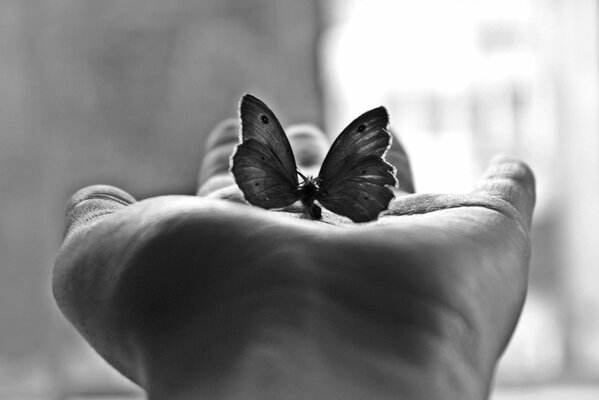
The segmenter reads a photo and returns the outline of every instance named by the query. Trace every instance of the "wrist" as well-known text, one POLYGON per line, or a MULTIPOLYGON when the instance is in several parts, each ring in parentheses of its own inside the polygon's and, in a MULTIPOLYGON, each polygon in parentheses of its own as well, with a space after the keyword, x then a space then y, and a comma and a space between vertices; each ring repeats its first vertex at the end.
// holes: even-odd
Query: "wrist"
POLYGON ((481 400, 486 398, 491 380, 490 373, 483 373, 471 364, 468 356, 455 351, 455 344, 418 331, 391 336, 383 329, 370 325, 371 321, 354 321, 336 310, 335 323, 313 315, 312 321, 304 326, 253 326, 241 346, 227 343, 226 331, 214 336, 216 341, 206 348, 197 347, 204 329, 181 329, 185 333, 165 346, 151 346, 152 357, 144 357, 147 381, 152 383, 147 389, 150 399, 173 399, 182 400, 202 398, 219 399, 344 399, 406 399, 481 400))

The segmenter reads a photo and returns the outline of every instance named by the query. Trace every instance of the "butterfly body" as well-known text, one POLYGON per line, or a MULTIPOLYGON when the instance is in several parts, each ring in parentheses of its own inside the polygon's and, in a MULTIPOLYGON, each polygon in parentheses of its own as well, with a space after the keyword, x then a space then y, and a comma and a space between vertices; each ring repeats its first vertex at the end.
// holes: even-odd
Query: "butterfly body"
POLYGON ((355 222, 366 222, 376 219, 379 213, 387 209, 394 195, 391 188, 397 185, 394 168, 383 159, 391 141, 391 136, 387 129, 388 115, 384 107, 379 107, 363 114, 347 126, 333 143, 324 161, 317 177, 306 177, 298 171, 290 144, 281 125, 272 111, 262 101, 247 93, 242 98, 240 106, 241 130, 241 141, 232 158, 231 170, 240 189, 249 203, 266 209, 284 208, 300 200, 311 219, 321 219, 321 209, 315 201, 334 213, 346 216, 355 222), (299 183, 298 175, 304 180, 299 183))
POLYGON ((321 219, 322 215, 321 209, 318 205, 314 204, 314 201, 319 199, 322 190, 319 184, 320 180, 318 177, 314 178, 310 176, 306 177, 300 175, 305 180, 298 185, 297 194, 305 210, 312 219, 316 220, 321 219))

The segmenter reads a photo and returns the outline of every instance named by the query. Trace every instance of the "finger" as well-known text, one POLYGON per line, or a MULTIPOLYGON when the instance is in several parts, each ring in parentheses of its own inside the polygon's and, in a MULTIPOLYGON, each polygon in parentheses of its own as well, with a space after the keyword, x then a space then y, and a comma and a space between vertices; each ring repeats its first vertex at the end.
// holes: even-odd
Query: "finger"
POLYGON ((482 178, 479 182, 474 192, 476 194, 482 194, 492 196, 504 200, 516 209, 526 223, 528 228, 530 228, 536 197, 534 176, 532 171, 526 164, 521 161, 503 156, 496 156, 490 163, 482 178))
POLYGON ((71 235, 80 228, 88 225, 96 221, 103 216, 113 213, 136 202, 136 200, 129 194, 120 189, 111 186, 103 185, 97 185, 84 188, 78 191, 71 197, 67 203, 65 214, 66 219, 65 234, 65 238, 71 235))
POLYGON ((197 194, 201 196, 207 195, 227 186, 234 185, 234 180, 232 176, 229 172, 230 158, 235 148, 239 141, 239 120, 231 118, 223 121, 216 126, 208 136, 206 140, 203 161, 199 173, 197 194))
POLYGON ((392 138, 392 142, 391 147, 385 156, 386 160, 396 168, 396 175, 399 186, 399 191, 402 193, 410 194, 415 192, 410 162, 406 152, 397 135, 391 130, 392 138))
POLYGON ((329 142, 326 136, 320 129, 313 125, 309 124, 290 125, 287 129, 287 134, 298 166, 305 174, 315 176, 318 174, 318 170, 327 153, 329 146, 329 142))

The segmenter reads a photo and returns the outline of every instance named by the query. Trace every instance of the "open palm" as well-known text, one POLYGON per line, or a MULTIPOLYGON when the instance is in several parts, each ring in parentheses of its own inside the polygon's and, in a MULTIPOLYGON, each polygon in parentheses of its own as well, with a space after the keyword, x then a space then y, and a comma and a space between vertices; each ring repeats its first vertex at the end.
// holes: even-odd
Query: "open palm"
MULTIPOLYGON (((408 158, 396 140, 386 159, 397 167, 400 187, 388 211, 375 222, 358 225, 324 210, 322 222, 304 218, 300 207, 274 212, 246 205, 228 172, 229 158, 238 139, 236 123, 225 122, 209 136, 197 196, 163 196, 137 202, 122 190, 99 185, 81 190, 72 197, 67 213, 67 234, 55 266, 54 293, 60 308, 96 350, 121 372, 146 389, 151 399, 239 399, 484 399, 488 395, 496 363, 511 336, 526 293, 530 249, 529 234, 535 195, 533 174, 522 162, 496 158, 471 194, 414 194, 408 158)), ((329 144, 319 133, 306 127, 288 131, 301 170, 317 170, 329 144)))

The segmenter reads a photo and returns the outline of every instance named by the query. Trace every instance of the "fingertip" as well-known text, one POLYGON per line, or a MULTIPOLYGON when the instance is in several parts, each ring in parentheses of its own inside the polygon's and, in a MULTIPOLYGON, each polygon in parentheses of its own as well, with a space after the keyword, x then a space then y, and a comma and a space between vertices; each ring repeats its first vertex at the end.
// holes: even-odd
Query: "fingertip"
POLYGON ((136 202, 136 200, 128 193, 118 188, 107 185, 94 185, 79 190, 71 196, 67 203, 65 211, 65 237, 71 234, 76 228, 90 223, 96 220, 100 217, 114 212, 136 202))
POLYGON ((296 159, 297 164, 301 167, 308 168, 318 167, 324 159, 328 150, 329 142, 324 132, 314 125, 310 124, 298 124, 290 126, 286 129, 288 137, 296 159))
POLYGON ((79 190, 72 195, 67 202, 65 213, 68 214, 72 212, 75 207, 84 201, 94 199, 100 199, 114 202, 120 204, 128 205, 137 201, 128 193, 116 187, 108 185, 92 185, 79 190))
POLYGON ((205 144, 205 150, 208 151, 213 148, 217 147, 223 144, 227 144, 233 141, 237 142, 239 139, 239 120, 236 118, 228 118, 218 123, 207 136, 205 144))
POLYGON ((475 191, 503 199, 516 208, 526 221, 529 228, 532 221, 532 217, 536 200, 536 187, 534 174, 531 168, 527 164, 520 160, 503 154, 499 154, 492 158, 487 169, 484 173, 475 191))
POLYGON ((489 167, 494 165, 507 164, 513 163, 520 164, 524 167, 530 170, 526 164, 522 161, 521 160, 506 153, 498 153, 493 156, 490 160, 488 164, 489 167))
POLYGON ((535 179, 533 171, 526 163, 519 159, 502 154, 498 154, 491 159, 487 168, 483 175, 483 179, 508 179, 516 181, 522 188, 527 190, 531 195, 535 195, 535 179))

